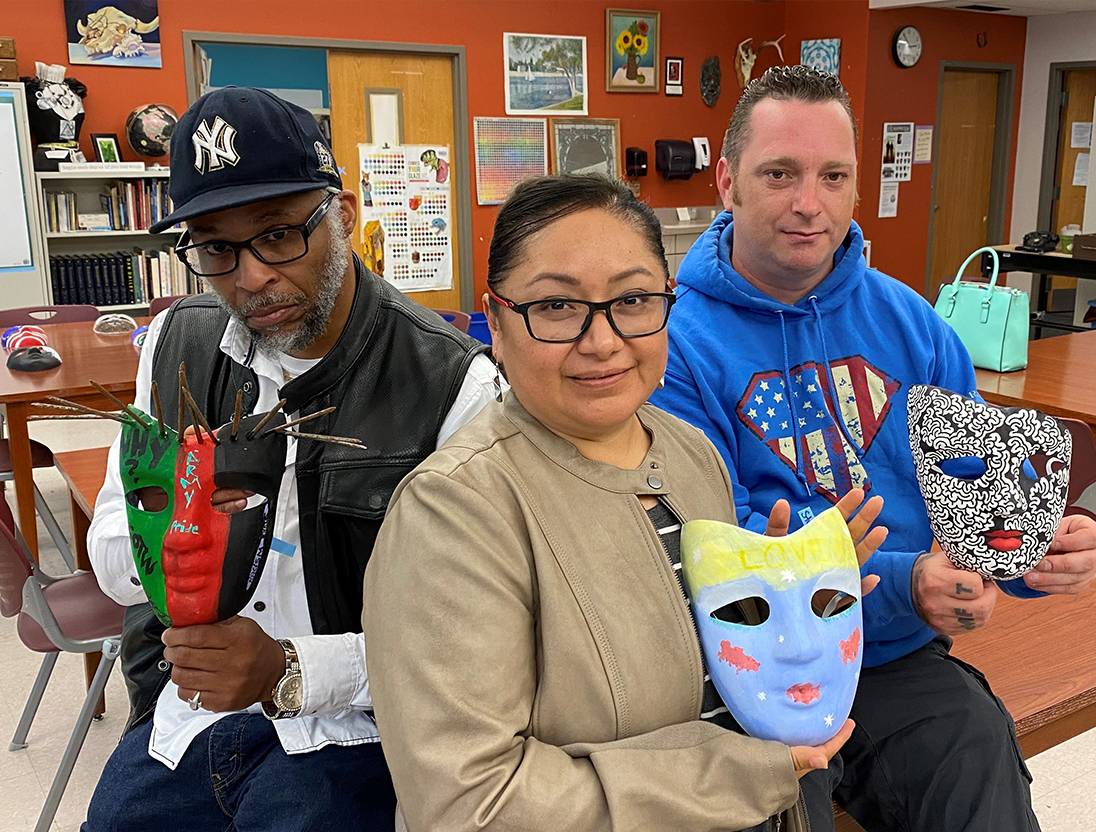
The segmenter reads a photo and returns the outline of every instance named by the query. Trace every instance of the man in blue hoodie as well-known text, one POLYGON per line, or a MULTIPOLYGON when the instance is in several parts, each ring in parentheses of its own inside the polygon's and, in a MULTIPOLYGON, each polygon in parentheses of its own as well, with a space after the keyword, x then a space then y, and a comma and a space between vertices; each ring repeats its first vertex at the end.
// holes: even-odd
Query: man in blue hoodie
MULTIPOLYGON (((864 266, 862 232, 851 216, 856 202, 856 127, 847 95, 835 77, 800 67, 775 67, 746 87, 732 117, 717 168, 717 184, 725 210, 695 243, 678 272, 678 300, 670 320, 670 353, 664 386, 651 401, 701 428, 720 451, 733 478, 738 521, 761 533, 777 500, 789 500, 793 530, 858 486, 886 498, 880 523, 890 529, 889 539, 863 570, 881 577, 879 588, 864 599, 865 637, 864 668, 852 714, 858 728, 841 753, 845 773, 835 796, 868 832, 979 830, 1006 832, 1039 829, 1030 804, 1029 779, 1011 719, 979 672, 949 655, 950 636, 984 625, 1001 590, 1024 597, 1082 591, 1096 576, 1096 522, 1072 516, 1063 520, 1047 558, 1025 578, 998 585, 953 567, 934 543, 908 444, 906 394, 912 384, 931 384, 975 396, 974 368, 960 340, 920 296, 900 282, 864 266)), ((811 828, 833 828, 827 807, 816 798, 811 828)))

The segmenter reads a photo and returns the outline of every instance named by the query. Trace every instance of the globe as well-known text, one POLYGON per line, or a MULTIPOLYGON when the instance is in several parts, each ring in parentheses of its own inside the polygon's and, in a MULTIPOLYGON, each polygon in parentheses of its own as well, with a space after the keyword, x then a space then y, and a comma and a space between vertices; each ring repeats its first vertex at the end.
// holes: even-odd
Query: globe
POLYGON ((178 121, 178 115, 172 108, 162 104, 149 104, 137 108, 130 113, 125 122, 125 134, 128 142, 133 151, 141 156, 158 157, 168 154, 172 134, 178 121))

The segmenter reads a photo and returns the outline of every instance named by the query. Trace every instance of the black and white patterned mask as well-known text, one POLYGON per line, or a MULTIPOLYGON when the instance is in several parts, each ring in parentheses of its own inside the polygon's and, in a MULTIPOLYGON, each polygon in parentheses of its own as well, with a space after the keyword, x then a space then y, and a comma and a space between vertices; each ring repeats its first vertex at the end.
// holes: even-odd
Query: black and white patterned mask
POLYGON ((1034 410, 991 406, 937 387, 920 385, 911 388, 908 397, 909 438, 918 480, 934 536, 949 559, 959 568, 976 572, 991 580, 1009 580, 1027 573, 1044 557, 1064 513, 1068 488, 1072 438, 1056 419, 1034 410))

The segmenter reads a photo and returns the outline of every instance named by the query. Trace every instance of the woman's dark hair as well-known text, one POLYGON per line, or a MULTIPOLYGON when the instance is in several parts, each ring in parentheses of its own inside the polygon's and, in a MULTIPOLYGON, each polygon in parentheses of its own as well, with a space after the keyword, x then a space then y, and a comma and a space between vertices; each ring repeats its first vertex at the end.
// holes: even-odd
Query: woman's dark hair
POLYGON ((603 209, 632 225, 645 239, 651 251, 663 266, 664 272, 668 277, 660 223, 651 207, 639 200, 622 182, 598 175, 562 175, 530 178, 517 185, 502 207, 496 220, 489 253, 487 282, 492 291, 496 290, 521 259, 526 239, 555 221, 582 210, 603 209))

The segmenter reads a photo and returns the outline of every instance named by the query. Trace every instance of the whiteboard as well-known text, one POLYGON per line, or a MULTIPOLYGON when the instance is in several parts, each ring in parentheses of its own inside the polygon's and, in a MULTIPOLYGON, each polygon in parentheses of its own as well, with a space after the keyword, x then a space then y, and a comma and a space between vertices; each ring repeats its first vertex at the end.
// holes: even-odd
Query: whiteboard
POLYGON ((0 224, 0 270, 30 270, 33 266, 30 224, 27 215, 28 202, 24 174, 20 161, 20 144, 18 140, 15 101, 11 93, 0 89, 0 216, 13 220, 0 224))
POLYGON ((48 270, 37 188, 33 165, 31 139, 27 123, 25 90, 22 84, 0 82, 0 308, 12 308, 49 303, 48 270))

